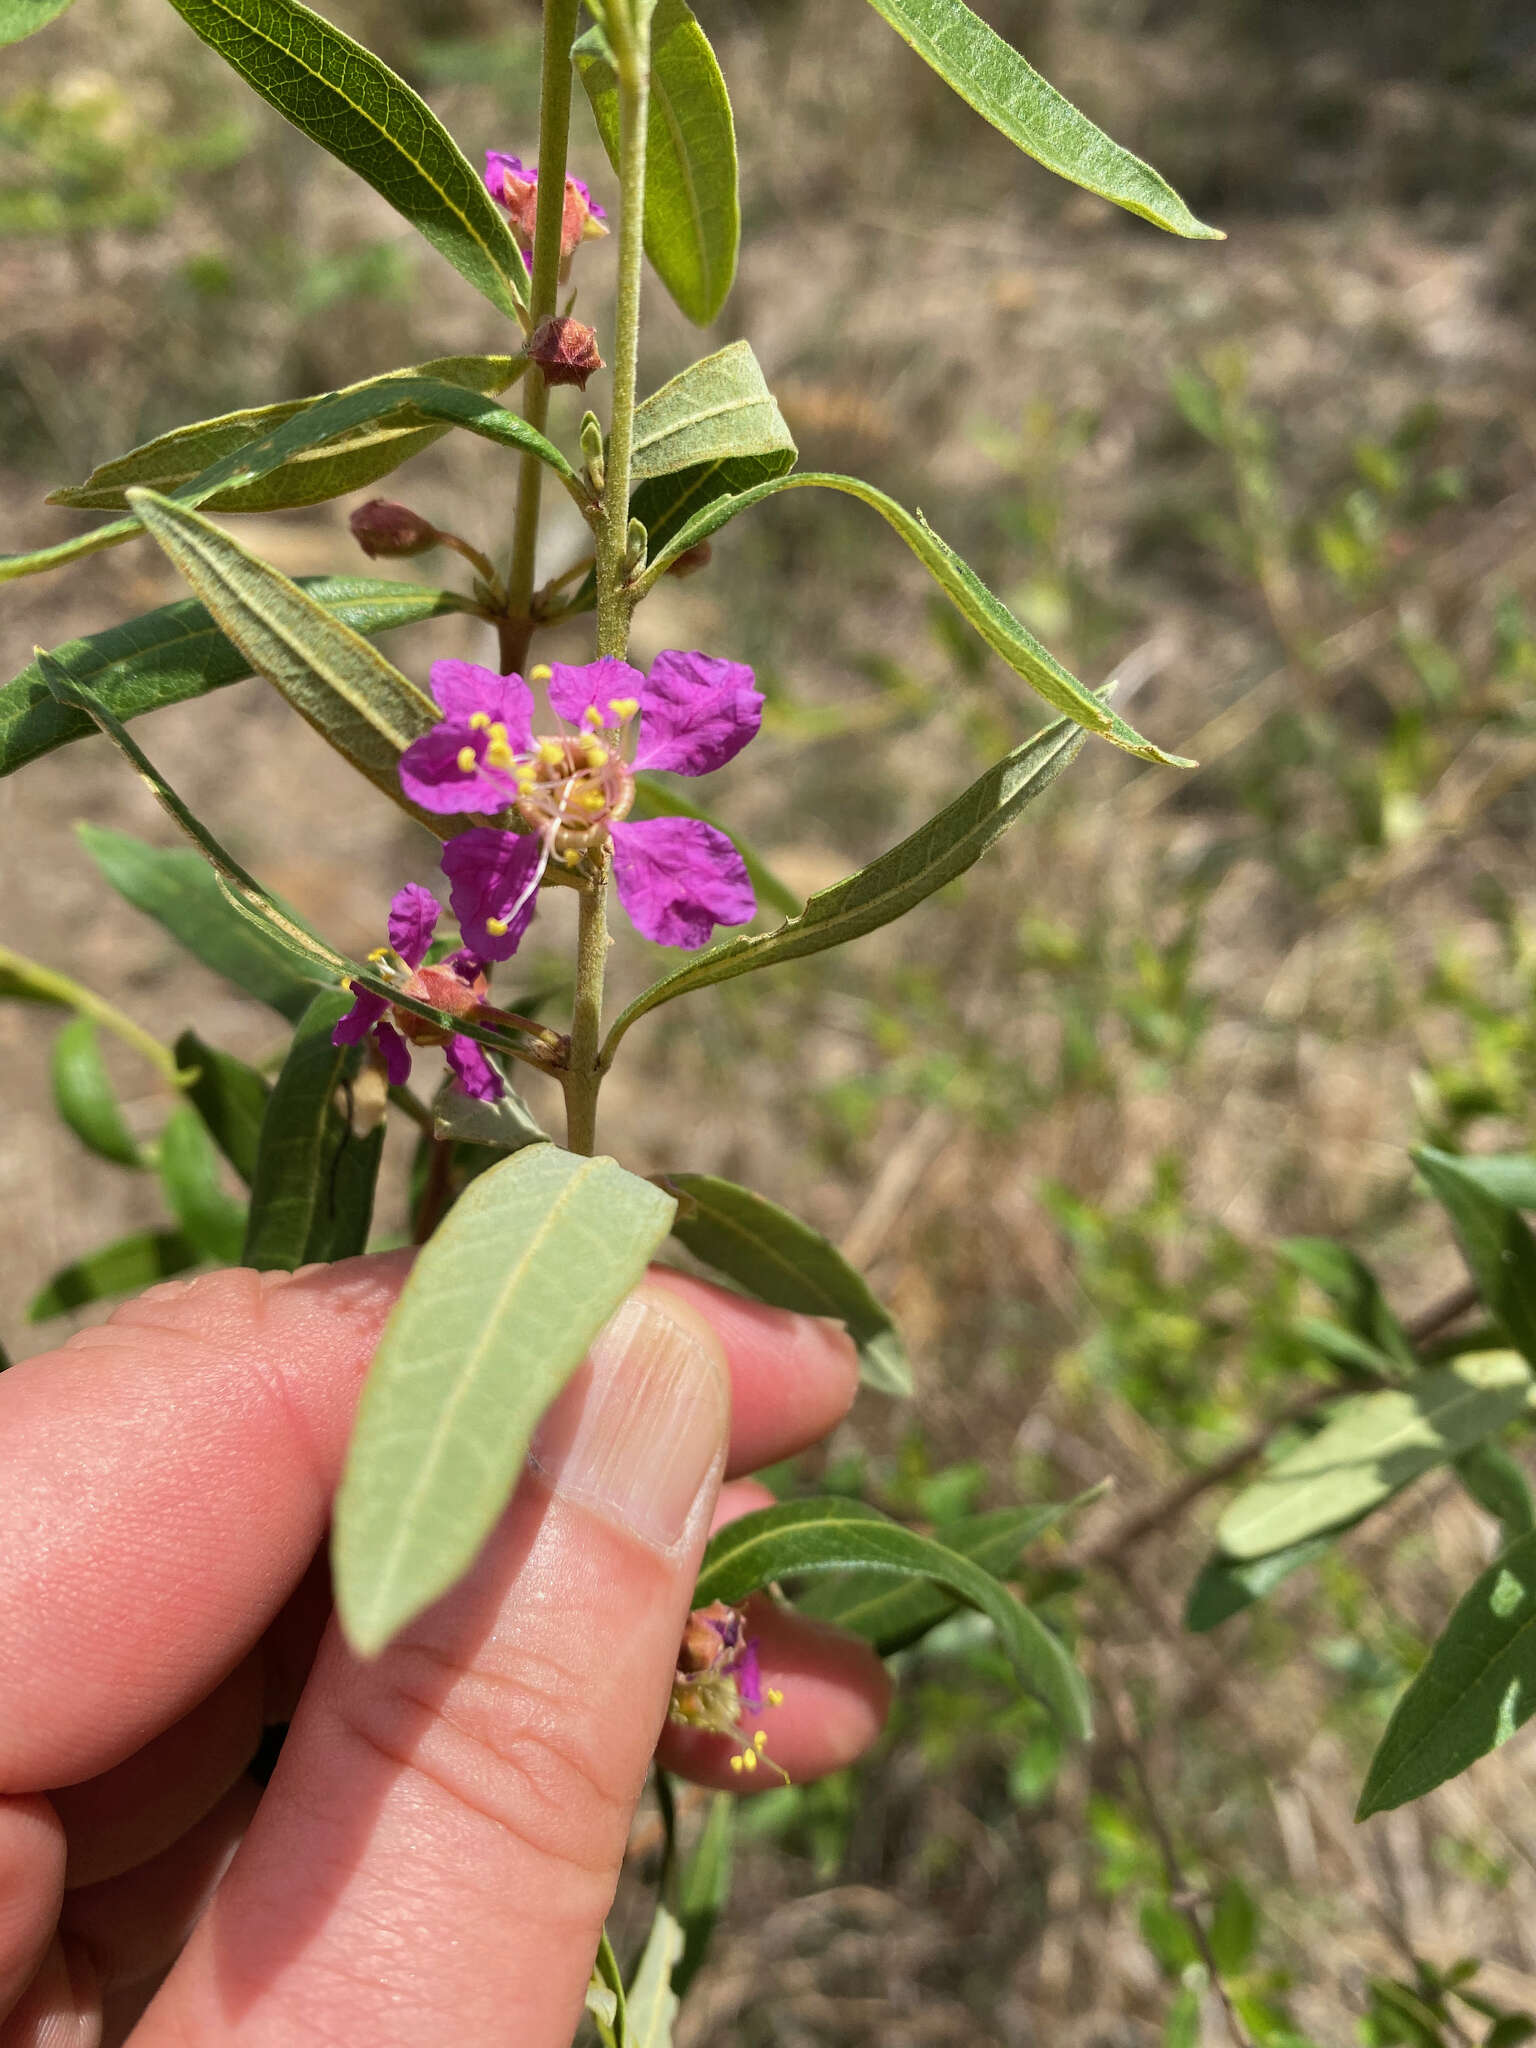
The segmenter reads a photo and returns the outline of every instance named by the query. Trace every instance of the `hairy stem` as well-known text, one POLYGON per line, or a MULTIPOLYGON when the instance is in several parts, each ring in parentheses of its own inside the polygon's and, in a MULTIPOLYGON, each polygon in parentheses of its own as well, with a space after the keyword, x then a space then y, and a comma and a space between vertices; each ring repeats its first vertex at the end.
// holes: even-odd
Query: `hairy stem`
POLYGON ((606 921, 607 876, 605 871, 580 895, 575 993, 567 1070, 563 1076, 567 1122, 567 1145, 571 1151, 590 1156, 595 1148, 597 1099, 601 1083, 598 1067, 604 982, 609 938, 606 921))
MULTIPOLYGON (((580 0, 545 0, 540 112, 538 194, 530 298, 532 329, 557 310, 573 71, 570 52, 577 28, 580 0)), ((507 618, 497 626, 503 672, 521 669, 533 631, 531 608, 540 520, 543 466, 538 457, 526 450, 521 454, 511 559, 507 579, 507 618)), ((524 394, 524 418, 542 434, 548 419, 548 387, 539 365, 529 363, 524 394)))

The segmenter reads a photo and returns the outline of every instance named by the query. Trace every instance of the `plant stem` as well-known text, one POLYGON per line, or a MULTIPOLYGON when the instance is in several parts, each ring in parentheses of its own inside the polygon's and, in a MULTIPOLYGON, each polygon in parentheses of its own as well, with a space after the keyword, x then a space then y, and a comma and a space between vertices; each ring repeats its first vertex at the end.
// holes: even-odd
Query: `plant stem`
POLYGON ((605 459, 604 497, 597 529, 596 556, 598 654, 622 658, 627 651, 631 603, 625 584, 633 417, 635 409, 644 222, 649 72, 649 26, 614 20, 611 38, 620 86, 620 210, 617 295, 610 430, 605 459))
POLYGON ((75 981, 0 945, 0 974, 13 978, 22 997, 45 1005, 70 1008, 113 1033, 147 1060, 172 1087, 184 1088, 196 1078, 196 1070, 181 1070, 172 1050, 109 1002, 75 981))
POLYGON ((571 1151, 590 1156, 595 1148, 597 1100, 602 1078, 598 1070, 604 981, 609 938, 606 922, 607 869, 579 897, 576 982, 567 1070, 563 1076, 567 1122, 567 1145, 571 1151))
MULTIPOLYGON (((545 0, 540 112, 538 193, 530 297, 531 329, 557 310, 573 71, 570 53, 578 23, 580 0, 545 0)), ((503 672, 521 670, 533 630, 531 607, 540 519, 543 463, 526 449, 521 455, 511 559, 507 579, 507 618, 497 624, 503 672)), ((540 367, 528 364, 523 409, 527 422, 542 434, 548 419, 548 387, 540 367)))

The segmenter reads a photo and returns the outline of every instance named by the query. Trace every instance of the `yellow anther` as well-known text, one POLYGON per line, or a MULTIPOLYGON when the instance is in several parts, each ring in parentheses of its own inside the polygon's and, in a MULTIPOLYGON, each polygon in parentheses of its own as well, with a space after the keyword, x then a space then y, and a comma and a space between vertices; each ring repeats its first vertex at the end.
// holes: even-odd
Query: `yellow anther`
POLYGON ((504 738, 499 740, 493 737, 486 749, 485 758, 486 765, 503 772, 516 772, 516 757, 504 738))
POLYGON ((565 758, 565 749, 563 744, 546 738, 539 743, 538 757, 547 766, 563 765, 565 758))
POLYGON ((595 731, 601 729, 604 723, 602 714, 595 705, 589 705, 582 713, 582 723, 588 726, 595 731))
POLYGON ((540 663, 533 666, 528 672, 528 680, 533 683, 542 684, 549 682, 552 677, 552 669, 548 663, 540 663))
POLYGON ((750 1750, 741 1755, 741 1767, 748 1772, 754 1772, 758 1766, 758 1756, 755 1750, 750 1750))
POLYGON ((391 949, 385 946, 381 946, 371 950, 367 957, 372 962, 380 963, 386 961, 389 957, 391 949))
POLYGON ((583 809, 594 814, 606 809, 607 798, 601 790, 590 788, 579 793, 574 801, 583 809))
POLYGON ((608 709, 619 722, 633 717, 638 711, 639 707, 638 699, 631 697, 609 699, 608 709))
POLYGON ((768 1704, 773 1708, 782 1705, 784 1697, 782 1690, 770 1687, 766 1689, 765 1696, 768 1704))
POLYGON ((739 1773, 744 1767, 745 1760, 741 1754, 734 1754, 730 1759, 730 1766, 732 1770, 739 1773))
POLYGON ((501 744, 507 744, 509 739, 508 731, 504 722, 498 721, 488 724, 487 729, 492 741, 501 744))
POLYGON ((530 764, 524 763, 517 765, 514 772, 520 790, 527 791, 533 787, 537 779, 535 771, 530 764))
POLYGON ((563 865, 570 869, 574 869, 579 865, 580 855, 576 849, 566 849, 560 856, 563 865))
POLYGON ((753 1749, 761 1754, 766 1745, 766 1733, 760 1730, 753 1736, 753 1749))
POLYGON ((456 758, 458 769, 463 773, 467 774, 473 771, 477 765, 477 756, 474 748, 467 744, 458 751, 456 758))
POLYGON ((472 713, 468 721, 470 728, 477 731, 489 731, 491 724, 489 714, 483 711, 472 713))
POLYGON ((587 749, 587 761, 590 768, 599 769, 606 765, 610 757, 608 749, 602 745, 589 742, 587 749))
POLYGON ((485 922, 485 927, 488 933, 497 937, 504 936, 509 929, 508 921, 495 917, 486 917, 485 922))

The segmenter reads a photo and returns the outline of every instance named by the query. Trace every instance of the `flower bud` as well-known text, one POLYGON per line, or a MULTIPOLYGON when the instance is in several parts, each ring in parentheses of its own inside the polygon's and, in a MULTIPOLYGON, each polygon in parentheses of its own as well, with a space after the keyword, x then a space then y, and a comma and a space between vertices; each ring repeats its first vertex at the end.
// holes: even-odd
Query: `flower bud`
POLYGON ((637 518, 631 518, 627 527, 626 540, 625 569, 629 572, 635 572, 644 566, 648 549, 648 534, 644 523, 637 518))
POLYGON ((682 578, 692 575, 708 566, 712 559, 712 543, 708 540, 702 540, 683 552, 669 565, 666 573, 672 576, 682 578))
POLYGON ((598 350, 595 331, 572 318, 555 314, 543 320, 535 330, 528 345, 528 358, 542 370, 546 383, 551 386, 571 384, 583 389, 590 375, 605 366, 598 350))
POLYGON ((349 524, 352 534, 368 558, 415 556, 440 544, 439 531, 421 515, 403 504, 376 497, 350 513, 349 524))
POLYGON ((605 448, 602 427, 596 415, 589 411, 583 416, 580 428, 580 442, 590 483, 595 491, 601 492, 605 479, 605 448))

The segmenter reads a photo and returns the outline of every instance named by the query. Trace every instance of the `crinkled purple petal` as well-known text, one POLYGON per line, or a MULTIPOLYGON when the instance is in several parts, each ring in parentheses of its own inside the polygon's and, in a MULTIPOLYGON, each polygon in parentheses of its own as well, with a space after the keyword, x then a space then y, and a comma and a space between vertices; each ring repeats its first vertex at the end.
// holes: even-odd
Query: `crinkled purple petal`
POLYGON ((557 716, 574 726, 581 726, 586 709, 596 705, 606 727, 619 723, 619 718, 607 709, 612 699, 643 701, 646 680, 641 673, 612 656, 584 665, 553 664, 551 677, 547 687, 551 706, 557 716))
POLYGON ((764 699, 756 688, 752 670, 744 664, 696 653, 668 650, 656 656, 641 695, 641 722, 634 766, 695 776, 713 771, 732 759, 759 731, 764 699))
POLYGON ((538 891, 533 885, 543 855, 539 838, 478 826, 452 838, 443 849, 442 868, 450 883, 450 901, 463 936, 475 953, 487 961, 505 960, 514 953, 534 914, 538 891), (486 927, 488 918, 508 924, 506 932, 493 932, 486 927))
POLYGON ((482 1047, 474 1040, 460 1033, 450 1039, 445 1049, 446 1059, 465 1094, 478 1101, 496 1101, 503 1094, 503 1083, 491 1066, 482 1047))
POLYGON ((388 922, 389 941, 395 952, 413 969, 420 965, 430 947, 442 908, 430 890, 419 884, 408 884, 398 892, 391 903, 388 922))
POLYGON ((488 963, 480 958, 473 950, 467 947, 461 947, 443 958, 438 964, 442 970, 452 974, 467 986, 471 986, 484 971, 488 963))
POLYGON ((508 808, 519 793, 514 775, 485 765, 486 734, 460 722, 439 724, 409 746, 401 757, 398 770, 401 787, 409 799, 423 809, 439 816, 473 812, 493 814, 508 808), (461 766, 461 757, 467 747, 474 758, 468 770, 461 766))
POLYGON ((518 158, 505 152, 488 149, 485 153, 484 182, 487 190, 498 204, 503 204, 503 176, 508 171, 518 177, 532 182, 536 180, 536 171, 526 170, 518 158))
POLYGON ((337 1023, 333 1030, 332 1041, 335 1046, 360 1043, 388 1012, 389 1004, 384 998, 365 990, 355 990, 353 1006, 337 1023))
POLYGON ((533 694, 519 674, 502 675, 478 665, 454 659, 434 662, 430 672, 432 694, 450 724, 467 721, 476 713, 484 714, 490 721, 504 723, 513 752, 526 753, 532 745, 533 694))
POLYGON ((763 1707, 763 1690, 757 1640, 753 1638, 748 1640, 742 1648, 734 1667, 734 1675, 739 1698, 744 1708, 754 1714, 761 1714, 763 1707))
POLYGON ((383 1058, 387 1080, 391 1086, 405 1086, 411 1071, 411 1053, 407 1042, 391 1023, 381 1021, 375 1029, 375 1039, 383 1058))
POLYGON ((659 818, 642 821, 627 820, 611 827, 616 885, 621 903, 640 933, 660 944, 695 949, 708 944, 714 924, 734 925, 747 922, 757 909, 754 892, 739 852, 724 832, 701 821, 683 818, 659 818))

